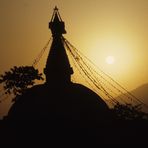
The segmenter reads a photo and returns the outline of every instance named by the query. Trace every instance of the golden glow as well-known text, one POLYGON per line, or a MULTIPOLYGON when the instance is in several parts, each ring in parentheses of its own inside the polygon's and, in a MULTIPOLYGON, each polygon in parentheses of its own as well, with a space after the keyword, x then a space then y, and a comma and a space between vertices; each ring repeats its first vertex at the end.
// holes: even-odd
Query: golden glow
MULTIPOLYGON (((67 33, 65 36, 70 42, 104 71, 124 85, 127 89, 131 90, 145 83, 148 83, 148 69, 146 64, 148 63, 148 28, 147 30, 148 22, 148 0, 99 0, 89 1, 83 0, 79 1, 79 4, 73 0, 57 0, 51 1, 47 0, 43 1, 29 0, 30 1, 22 0, 14 0, 16 1, 9 0, 5 1, 3 0, 0 4, 1 15, 0 18, 1 23, 0 26, 1 30, 0 37, 0 49, 2 54, 0 56, 0 73, 2 73, 15 65, 31 65, 33 61, 49 39, 51 35, 48 26, 48 22, 50 21, 54 6, 58 6, 62 18, 65 23, 67 33), (115 57, 115 62, 111 65, 106 63, 106 57, 111 56, 115 57)), ((47 50, 42 60, 37 67, 41 70, 44 68, 48 52, 47 50)), ((0 115, 2 113, 0 105, 0 115)))
POLYGON ((116 59, 112 56, 108 56, 107 58, 106 56, 106 63, 112 65, 110 64, 114 64, 115 60, 116 59))
POLYGON ((118 77, 122 78, 121 77, 126 74, 125 73, 129 74, 130 70, 130 68, 134 66, 136 56, 133 56, 132 54, 133 50, 134 52, 132 44, 130 44, 121 38, 115 37, 111 37, 105 36, 107 37, 103 39, 99 39, 102 41, 99 43, 95 43, 95 45, 93 45, 91 50, 88 51, 89 55, 88 53, 89 58, 93 60, 98 66, 108 73, 113 74, 118 74, 118 77), (109 66, 110 64, 114 64, 114 66, 109 66))

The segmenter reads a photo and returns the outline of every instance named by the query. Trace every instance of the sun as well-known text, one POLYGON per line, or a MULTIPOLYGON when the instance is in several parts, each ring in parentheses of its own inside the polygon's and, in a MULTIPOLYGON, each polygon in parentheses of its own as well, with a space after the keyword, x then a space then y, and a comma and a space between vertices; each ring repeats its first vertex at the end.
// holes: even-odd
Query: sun
POLYGON ((106 59, 106 63, 110 65, 115 63, 115 58, 112 56, 107 56, 106 59))

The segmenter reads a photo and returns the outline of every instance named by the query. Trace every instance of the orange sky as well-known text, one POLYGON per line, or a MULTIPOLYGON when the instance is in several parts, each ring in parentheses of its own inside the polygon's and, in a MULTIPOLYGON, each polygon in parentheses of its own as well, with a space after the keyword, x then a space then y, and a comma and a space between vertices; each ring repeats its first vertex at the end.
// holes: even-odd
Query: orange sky
MULTIPOLYGON (((148 28, 147 30, 148 22, 148 0, 71 0, 4 0, 0 0, 0 53, 0 73, 2 73, 6 70, 15 65, 30 65, 51 36, 50 30, 48 28, 48 21, 49 23, 55 4, 59 7, 61 16, 65 22, 67 33, 65 36, 68 40, 86 55, 104 71, 111 75, 116 80, 129 90, 131 90, 145 83, 148 83, 148 69, 147 65, 148 61, 148 28), (115 63, 110 65, 105 62, 107 56, 113 56, 115 59, 115 63)), ((48 51, 39 65, 41 70, 44 66, 48 51)))

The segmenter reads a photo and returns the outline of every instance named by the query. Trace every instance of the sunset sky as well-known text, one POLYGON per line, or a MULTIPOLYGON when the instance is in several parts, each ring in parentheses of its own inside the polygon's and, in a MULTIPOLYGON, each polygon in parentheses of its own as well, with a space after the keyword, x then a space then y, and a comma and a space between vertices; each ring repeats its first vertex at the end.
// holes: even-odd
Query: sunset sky
MULTIPOLYGON (((57 5, 59 9, 62 18, 65 22, 67 33, 65 36, 70 42, 88 57, 104 71, 107 73, 129 90, 131 90, 143 84, 148 83, 148 32, 148 0, 0 0, 0 73, 2 73, 15 65, 31 65, 33 61, 49 39, 51 35, 48 25, 53 12, 53 8, 57 5), (112 59, 112 64, 107 60, 112 59)), ((48 52, 46 52, 43 61, 38 65, 41 70, 44 66, 48 52)))

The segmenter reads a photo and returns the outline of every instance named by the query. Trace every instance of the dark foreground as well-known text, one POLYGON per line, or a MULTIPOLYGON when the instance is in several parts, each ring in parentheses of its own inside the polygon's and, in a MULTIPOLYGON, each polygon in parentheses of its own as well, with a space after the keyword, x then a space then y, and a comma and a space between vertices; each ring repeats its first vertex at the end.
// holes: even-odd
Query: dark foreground
POLYGON ((69 121, 65 122, 53 121, 55 122, 49 121, 31 121, 27 120, 29 121, 11 121, 11 123, 7 121, 1 121, 0 124, 0 131, 1 145, 7 146, 6 145, 14 146, 16 145, 20 147, 26 146, 29 147, 33 145, 34 146, 36 145, 41 147, 54 146, 62 147, 65 146, 71 147, 72 146, 97 146, 109 144, 127 145, 147 145, 148 143, 148 121, 119 121, 107 123, 101 123, 98 125, 96 125, 92 123, 91 125, 86 123, 81 124, 77 122, 73 121, 70 123, 69 121))

